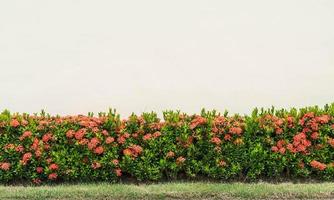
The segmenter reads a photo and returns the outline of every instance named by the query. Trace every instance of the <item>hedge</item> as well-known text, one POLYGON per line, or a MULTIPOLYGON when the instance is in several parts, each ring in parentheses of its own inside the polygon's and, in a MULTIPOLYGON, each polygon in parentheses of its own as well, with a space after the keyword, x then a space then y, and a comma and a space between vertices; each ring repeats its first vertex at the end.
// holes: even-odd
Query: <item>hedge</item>
POLYGON ((163 120, 158 119, 156 112, 144 113, 139 116, 133 114, 128 118, 122 120, 115 110, 110 110, 106 113, 100 113, 95 118, 91 112, 86 116, 82 115, 72 116, 51 116, 43 111, 39 114, 12 114, 6 110, 0 114, 0 182, 4 183, 11 182, 30 181, 36 184, 45 182, 88 181, 118 181, 125 178, 143 181, 148 180, 160 181, 169 179, 202 177, 221 180, 253 180, 265 178, 273 179, 281 177, 294 178, 316 178, 322 180, 329 180, 334 178, 334 103, 320 108, 316 106, 297 109, 254 109, 250 115, 230 115, 226 112, 222 114, 214 110, 208 111, 202 110, 199 115, 189 115, 176 111, 163 111, 163 120))

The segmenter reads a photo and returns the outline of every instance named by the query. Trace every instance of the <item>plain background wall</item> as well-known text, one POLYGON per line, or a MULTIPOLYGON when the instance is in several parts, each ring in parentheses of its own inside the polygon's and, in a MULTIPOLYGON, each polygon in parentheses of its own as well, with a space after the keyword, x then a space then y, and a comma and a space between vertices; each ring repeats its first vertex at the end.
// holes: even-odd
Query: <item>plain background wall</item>
POLYGON ((75 1, 65 0, 49 1, 45 0, 25 1, 0 1, 0 110, 7 109, 20 112, 37 112, 43 109, 54 114, 73 114, 104 111, 111 107, 116 108, 124 117, 132 112, 157 111, 168 109, 179 109, 190 113, 199 112, 202 107, 221 110, 227 109, 232 112, 247 113, 256 106, 298 107, 317 104, 321 106, 334 101, 334 1, 330 0, 257 0, 215 1, 211 0, 127 1, 75 1))

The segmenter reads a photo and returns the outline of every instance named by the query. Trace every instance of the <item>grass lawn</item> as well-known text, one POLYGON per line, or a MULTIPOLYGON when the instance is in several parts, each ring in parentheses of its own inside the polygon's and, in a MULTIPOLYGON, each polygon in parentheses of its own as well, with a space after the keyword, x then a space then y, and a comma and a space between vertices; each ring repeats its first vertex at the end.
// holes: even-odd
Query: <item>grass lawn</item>
POLYGON ((61 200, 80 199, 155 199, 321 199, 334 199, 334 183, 307 183, 303 184, 283 183, 276 184, 264 183, 222 183, 187 182, 183 183, 139 184, 141 185, 129 184, 110 184, 106 183, 90 184, 78 184, 50 185, 34 187, 35 186, 0 186, 0 199, 57 199, 61 200))

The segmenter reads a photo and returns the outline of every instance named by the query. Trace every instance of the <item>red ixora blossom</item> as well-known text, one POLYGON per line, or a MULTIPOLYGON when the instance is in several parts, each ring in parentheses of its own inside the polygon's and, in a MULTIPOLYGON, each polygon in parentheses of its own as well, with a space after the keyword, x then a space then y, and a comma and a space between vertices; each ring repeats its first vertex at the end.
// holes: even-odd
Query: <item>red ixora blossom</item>
POLYGON ((57 170, 59 169, 57 168, 59 168, 57 164, 54 163, 50 165, 49 168, 49 169, 54 171, 57 170))
POLYGON ((78 140, 84 139, 83 138, 86 133, 86 129, 83 128, 79 130, 75 133, 75 138, 78 140))
POLYGON ((190 125, 190 129, 193 129, 200 125, 202 125, 206 123, 207 121, 208 120, 201 116, 196 115, 198 116, 194 116, 196 117, 191 121, 190 125))
POLYGON ((154 133, 153 132, 153 137, 156 138, 160 136, 161 136, 161 132, 157 131, 154 133))
POLYGON ((226 134, 224 137, 224 140, 229 141, 231 140, 231 135, 230 134, 226 134))
POLYGON ((277 146, 274 146, 270 149, 274 152, 278 152, 278 150, 279 150, 277 146))
POLYGON ((18 145, 15 149, 16 152, 18 152, 22 153, 24 151, 24 147, 22 145, 18 145))
POLYGON ((32 132, 30 131, 27 131, 23 132, 23 133, 19 138, 20 141, 25 140, 23 139, 28 138, 32 136, 32 132))
POLYGON ((94 150, 94 154, 95 153, 99 155, 101 155, 104 151, 103 147, 102 146, 98 146, 100 147, 96 147, 94 150))
POLYGON ((10 122, 10 126, 15 128, 19 126, 20 124, 18 120, 16 119, 12 119, 10 122))
POLYGON ((88 144, 88 148, 91 150, 97 147, 97 145, 101 144, 100 143, 100 140, 98 138, 94 137, 95 138, 92 138, 88 144))
POLYGON ((175 153, 173 151, 169 151, 166 155, 167 158, 171 158, 175 156, 175 153))
POLYGON ((318 132, 314 132, 311 134, 311 138, 315 140, 319 138, 319 133, 318 132))
POLYGON ((334 146, 334 139, 332 138, 328 138, 327 143, 328 141, 328 145, 329 143, 333 148, 334 146))
POLYGON ((37 167, 36 170, 36 172, 40 174, 41 173, 43 173, 44 169, 43 171, 43 167, 37 167))
POLYGON ((329 122, 330 118, 330 116, 328 115, 324 115, 316 117, 316 121, 322 124, 325 124, 329 122))
POLYGON ((177 158, 176 163, 177 165, 181 165, 182 164, 185 162, 186 158, 185 158, 181 156, 177 158))
POLYGON ((22 161, 23 165, 26 165, 29 160, 31 159, 32 155, 29 151, 28 153, 25 153, 22 158, 22 161))
POLYGON ((53 139, 53 137, 52 133, 48 133, 44 135, 43 134, 42 140, 45 144, 46 143, 53 139))
POLYGON ((118 137, 117 142, 120 144, 124 144, 126 140, 127 139, 123 136, 119 136, 121 137, 118 137))
POLYGON ((109 144, 115 141, 116 140, 112 137, 107 137, 106 140, 106 144, 109 144))
POLYGON ((223 160, 222 160, 219 162, 219 166, 224 167, 227 165, 225 161, 223 160))
POLYGON ((152 138, 152 134, 149 133, 143 136, 143 140, 150 140, 152 138))
POLYGON ((327 165, 326 167, 326 164, 320 162, 315 160, 312 160, 310 163, 310 164, 313 168, 318 169, 322 171, 326 169, 327 165))
POLYGON ((115 169, 116 176, 120 177, 121 175, 122 177, 122 170, 118 168, 119 169, 115 169))
POLYGON ((131 156, 132 155, 132 151, 129 149, 124 149, 123 152, 124 155, 127 156, 131 156))
POLYGON ((10 169, 11 165, 10 163, 6 162, 2 163, 0 163, 0 169, 6 171, 8 171, 10 169))
POLYGON ((214 144, 218 145, 221 144, 221 140, 217 137, 213 137, 210 141, 214 144))
POLYGON ((102 165, 98 162, 93 162, 91 166, 93 169, 97 169, 101 167, 102 165))
POLYGON ((229 130, 230 133, 233 134, 240 135, 242 133, 242 129, 239 127, 231 127, 229 130))
POLYGON ((116 159, 113 159, 112 162, 114 165, 118 165, 119 163, 120 162, 116 159))
POLYGON ((109 134, 107 130, 103 130, 101 133, 105 136, 108 136, 109 134))
POLYGON ((66 133, 66 137, 70 139, 73 138, 74 134, 75 136, 75 131, 73 130, 68 130, 66 133))
POLYGON ((123 150, 123 154, 129 156, 138 157, 136 156, 140 155, 143 150, 141 146, 137 145, 133 145, 135 144, 131 145, 126 149, 123 150))
POLYGON ((32 179, 32 181, 33 183, 39 185, 42 181, 38 178, 34 178, 36 179, 32 179))
POLYGON ((52 173, 48 175, 48 179, 51 180, 56 180, 58 176, 57 173, 52 173))

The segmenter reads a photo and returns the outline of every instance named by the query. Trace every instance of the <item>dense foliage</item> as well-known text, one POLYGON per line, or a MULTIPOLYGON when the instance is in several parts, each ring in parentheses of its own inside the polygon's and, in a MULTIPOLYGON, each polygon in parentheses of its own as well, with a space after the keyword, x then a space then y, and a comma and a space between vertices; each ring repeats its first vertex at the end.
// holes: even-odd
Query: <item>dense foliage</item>
POLYGON ((119 115, 112 110, 107 113, 100 113, 96 118, 90 113, 86 116, 51 116, 43 112, 39 115, 17 114, 12 114, 8 111, 2 112, 0 116, 0 182, 23 181, 29 180, 37 184, 47 181, 88 181, 99 180, 116 181, 123 177, 132 178, 139 180, 156 180, 191 177, 208 177, 218 179, 254 180, 260 178, 291 177, 289 178, 315 177, 325 180, 334 178, 334 103, 321 108, 316 106, 299 109, 282 110, 268 109, 256 109, 248 116, 221 114, 214 111, 202 111, 200 115, 189 115, 173 111, 167 111, 163 113, 163 122, 158 118, 156 113, 144 113, 140 116, 132 114, 128 119, 121 120, 119 115))

